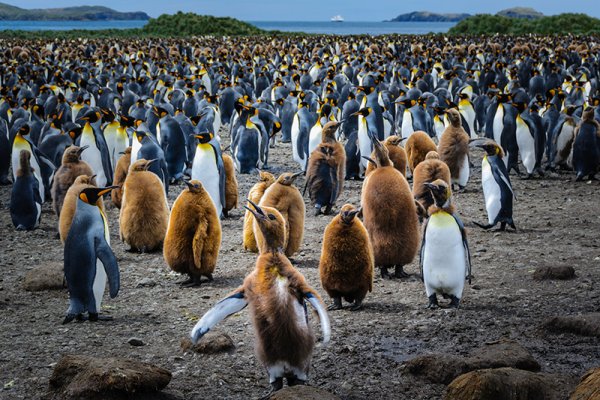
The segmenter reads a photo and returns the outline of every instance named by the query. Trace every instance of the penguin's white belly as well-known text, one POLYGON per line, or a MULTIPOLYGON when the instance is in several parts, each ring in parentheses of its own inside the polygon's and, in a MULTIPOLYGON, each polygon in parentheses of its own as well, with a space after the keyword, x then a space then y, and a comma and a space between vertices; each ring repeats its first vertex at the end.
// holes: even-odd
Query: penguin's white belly
POLYGON ((384 139, 387 139, 391 134, 392 129, 392 125, 389 120, 385 119, 383 121, 384 135, 384 139))
POLYGON ((316 123, 314 127, 311 129, 309 137, 309 143, 308 154, 310 155, 317 147, 321 142, 321 138, 322 130, 321 126, 317 124, 316 123))
POLYGON ((574 135, 574 126, 569 124, 566 121, 562 126, 561 130, 558 135, 556 139, 556 151, 555 162, 558 163, 563 162, 564 160, 560 153, 569 145, 574 135))
POLYGON ((503 128, 503 126, 504 110, 502 105, 499 105, 495 114, 493 122, 493 138, 500 146, 501 144, 501 136, 503 128))
POLYGON ((501 209, 501 188, 494 178, 491 167, 487 159, 484 159, 482 163, 482 185, 488 217, 488 223, 493 224, 501 209))
POLYGON ((414 131, 412 116, 411 112, 407 109, 406 109, 403 114, 402 127, 401 125, 402 134, 402 138, 407 138, 411 136, 414 131))
POLYGON ((372 141, 368 133, 368 126, 364 120, 365 117, 359 117, 358 143, 361 159, 360 157, 360 162, 361 172, 366 169, 369 161, 363 158, 363 156, 370 157, 372 150, 372 141), (363 122, 359 119, 363 118, 363 122))
POLYGON ((462 295, 467 268, 465 250, 463 246, 461 233, 457 223, 451 215, 446 213, 436 213, 430 217, 425 235, 425 247, 423 255, 423 276, 428 298, 432 293, 453 295, 460 299, 462 295))
POLYGON ((477 135, 475 131, 475 112, 472 106, 470 104, 467 106, 461 107, 460 110, 461 115, 463 116, 466 121, 468 126, 469 126, 471 139, 472 138, 477 138, 477 135))
POLYGON ((132 140, 132 145, 131 156, 130 165, 137 161, 138 155, 139 152, 142 146, 138 139, 134 136, 132 140))
POLYGON ((33 226, 38 227, 39 227, 40 220, 42 207, 40 206, 42 205, 36 202, 37 215, 35 225, 33 226))
POLYGON ((89 146, 81 155, 81 159, 89 164, 93 171, 96 176, 96 182, 98 187, 105 187, 107 182, 107 178, 104 171, 102 160, 102 155, 98 149, 95 140, 88 138, 87 135, 82 135, 80 146, 89 146))
POLYGON ((436 135, 438 139, 438 144, 441 139, 444 131, 445 131, 445 126, 443 122, 438 118, 437 118, 435 119, 434 120, 434 125, 436 133, 436 135))
POLYGON ((536 160, 535 157, 535 144, 533 136, 530 132, 529 128, 523 121, 519 122, 518 120, 517 124, 516 135, 517 143, 522 162, 526 169, 528 174, 532 173, 534 169, 536 160))
POLYGON ((124 152, 129 145, 129 139, 126 134, 117 136, 114 147, 112 150, 112 161, 113 171, 117 170, 116 169, 116 165, 123 152, 124 152))
MULTIPOLYGON (((102 262, 98 258, 96 261, 96 270, 93 285, 93 290, 94 298, 96 305, 96 309, 98 313, 100 313, 103 296, 105 290, 107 279, 106 271, 102 262)), ((106 242, 110 247, 110 237, 109 233, 108 226, 104 217, 103 217, 105 237, 106 242)))
POLYGON ((459 178, 455 179, 455 183, 456 183, 462 187, 466 186, 469 180, 470 174, 469 159, 467 154, 465 154, 461 163, 460 166, 458 177, 459 178))
POLYGON ((218 217, 222 212, 222 205, 220 199, 219 170, 218 172, 216 159, 213 148, 204 149, 198 147, 193 161, 192 170, 192 179, 201 181, 202 184, 209 194, 216 208, 218 217))
POLYGON ((303 170, 305 170, 306 164, 306 160, 304 159, 304 155, 300 156, 300 149, 298 149, 297 142, 300 132, 300 122, 297 113, 294 117, 291 129, 291 138, 292 146, 293 160, 297 162, 301 166, 303 170))

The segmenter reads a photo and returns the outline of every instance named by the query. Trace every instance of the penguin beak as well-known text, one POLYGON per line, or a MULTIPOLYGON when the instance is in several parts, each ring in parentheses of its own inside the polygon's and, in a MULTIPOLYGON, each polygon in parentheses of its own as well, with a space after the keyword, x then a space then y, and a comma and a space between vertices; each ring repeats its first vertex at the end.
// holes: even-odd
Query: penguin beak
POLYGON ((245 205, 244 206, 245 210, 246 209, 253 214, 256 219, 265 219, 267 218, 265 213, 264 212, 257 204, 253 202, 249 199, 247 199, 248 203, 249 203, 253 206, 255 210, 253 210, 245 205))
POLYGON ((361 157, 367 160, 372 163, 373 163, 373 165, 377 166, 377 163, 371 158, 367 156, 363 156, 361 157))
POLYGON ((110 192, 114 189, 117 189, 121 187, 119 186, 108 186, 110 187, 100 188, 100 189, 98 193, 98 197, 102 196, 110 192))
POLYGON ((80 156, 84 150, 85 150, 90 147, 88 146, 90 145, 87 145, 80 147, 77 152, 77 155, 80 156))
POLYGON ((185 180, 184 182, 190 190, 191 189, 192 189, 194 185, 194 184, 191 183, 191 180, 185 180))

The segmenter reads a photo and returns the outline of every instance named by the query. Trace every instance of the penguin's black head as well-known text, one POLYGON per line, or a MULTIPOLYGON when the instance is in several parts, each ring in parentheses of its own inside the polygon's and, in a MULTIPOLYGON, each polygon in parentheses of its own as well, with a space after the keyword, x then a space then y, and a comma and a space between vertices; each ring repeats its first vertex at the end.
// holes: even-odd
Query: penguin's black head
POLYGON ((361 209, 356 209, 353 205, 349 204, 344 204, 346 205, 343 205, 340 211, 340 216, 341 222, 347 225, 350 225, 353 221, 356 216, 360 213, 361 209))
POLYGON ((157 106, 153 106, 153 113, 160 118, 162 118, 169 114, 168 113, 164 108, 157 106))
POLYGON ((495 156, 504 157, 504 154, 502 148, 494 141, 490 139, 488 139, 482 142, 480 139, 476 139, 473 143, 475 143, 475 146, 481 148, 486 152, 487 156, 495 156))
POLYGON ((90 123, 94 123, 101 119, 102 115, 99 111, 95 110, 90 110, 84 114, 80 119, 90 123))
POLYGON ((123 127, 133 127, 135 122, 133 118, 127 115, 124 114, 120 116, 120 125, 123 127))
POLYGON ((354 116, 362 115, 363 117, 367 117, 372 111, 371 107, 365 107, 352 114, 354 116))
POLYGON ((204 132, 195 135, 195 138, 198 139, 199 143, 204 144, 209 142, 214 138, 214 134, 210 132, 204 132))
POLYGON ((97 188, 86 188, 81 191, 79 195, 79 199, 88 204, 92 205, 96 205, 98 201, 101 197, 109 192, 114 189, 119 188, 119 186, 109 186, 111 187, 97 188))
POLYGON ((110 122, 114 121, 115 117, 115 114, 110 109, 102 108, 101 107, 101 111, 104 121, 109 122, 110 122))
POLYGON ((19 128, 18 133, 23 136, 24 136, 29 134, 31 129, 29 125, 30 124, 25 123, 19 128))
POLYGON ((140 144, 147 135, 147 133, 143 131, 135 131, 134 134, 137 139, 140 144))
POLYGON ((438 179, 432 182, 424 183, 424 185, 428 188, 432 195, 436 206, 443 208, 450 206, 450 201, 452 194, 450 187, 447 182, 441 179, 438 179))

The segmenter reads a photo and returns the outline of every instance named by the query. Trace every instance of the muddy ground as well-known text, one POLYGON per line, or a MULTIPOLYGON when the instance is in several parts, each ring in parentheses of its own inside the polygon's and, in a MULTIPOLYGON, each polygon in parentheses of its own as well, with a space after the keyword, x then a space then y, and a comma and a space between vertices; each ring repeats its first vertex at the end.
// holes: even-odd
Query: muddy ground
MULTIPOLYGON (((453 199, 468 230, 475 278, 472 285, 465 288, 461 310, 427 310, 424 288, 418 277, 418 259, 405 268, 411 275, 409 279, 387 281, 376 277, 373 292, 366 297, 364 310, 356 312, 345 310, 331 312, 332 339, 329 345, 315 347, 309 383, 325 389, 345 399, 439 399, 446 387, 401 373, 402 361, 431 352, 465 356, 473 349, 502 338, 513 338, 529 350, 542 366, 542 372, 579 375, 600 363, 599 339, 565 334, 549 334, 540 327, 551 316, 594 312, 600 309, 600 252, 598 236, 600 229, 599 182, 574 182, 572 173, 557 174, 542 180, 524 180, 512 177, 517 200, 514 213, 518 232, 484 232, 471 222, 486 220, 480 181, 480 152, 474 151, 475 166, 466 192, 456 194, 453 199), (577 278, 567 281, 534 281, 531 274, 537 266, 573 265, 577 278)), ((44 263, 62 262, 63 255, 50 202, 45 204, 41 228, 31 232, 17 232, 12 227, 9 211, 10 187, 0 187, 0 399, 37 399, 46 392, 53 366, 63 354, 117 356, 150 362, 170 370, 174 376, 166 391, 185 399, 218 398, 237 399, 258 398, 269 389, 268 378, 253 352, 253 330, 246 310, 219 325, 217 331, 229 334, 238 348, 233 354, 202 355, 181 351, 181 340, 188 335, 197 318, 238 285, 253 268, 256 255, 242 251, 243 209, 234 210, 223 224, 223 239, 214 281, 197 288, 180 288, 177 283, 183 278, 169 270, 160 254, 129 254, 118 236, 118 209, 108 208, 111 241, 121 269, 121 290, 116 300, 104 299, 103 312, 114 317, 113 322, 60 324, 68 305, 68 291, 26 292, 21 285, 27 271, 44 263), (133 337, 141 339, 145 345, 137 348, 127 343, 133 337)), ((330 303, 320 284, 318 270, 322 233, 332 217, 307 215, 303 247, 294 260, 311 285, 330 303)), ((290 144, 278 144, 269 156, 275 173, 298 170, 291 158, 290 144)), ((337 205, 359 202, 362 182, 349 181, 337 205)), ((257 177, 238 175, 240 199, 244 199, 257 177)), ((171 188, 170 205, 182 189, 182 185, 171 188)), ((313 327, 320 334, 317 317, 311 316, 313 327)))

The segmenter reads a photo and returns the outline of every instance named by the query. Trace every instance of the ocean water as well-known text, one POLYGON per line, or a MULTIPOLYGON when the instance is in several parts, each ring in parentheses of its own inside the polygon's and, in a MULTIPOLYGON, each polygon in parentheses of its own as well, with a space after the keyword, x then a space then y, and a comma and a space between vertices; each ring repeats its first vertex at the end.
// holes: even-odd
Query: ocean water
POLYGON ((325 22, 304 22, 300 21, 296 22, 262 21, 248 21, 261 29, 269 30, 290 31, 299 31, 307 33, 345 35, 353 35, 366 34, 373 35, 396 34, 426 34, 431 32, 438 33, 446 32, 457 23, 453 22, 357 22, 353 21, 337 22, 323 21, 325 22))
POLYGON ((114 29, 120 29, 139 28, 145 25, 148 21, 138 20, 110 20, 108 21, 0 21, 0 30, 22 30, 26 31, 45 30, 71 30, 78 29, 91 30, 114 29))
MULTIPOLYGON (((442 33, 447 31, 456 24, 452 22, 360 22, 350 21, 338 23, 327 21, 320 22, 286 21, 248 21, 254 25, 264 30, 297 31, 318 34, 354 35, 365 34, 373 35, 394 34, 411 34, 442 33)), ((61 30, 84 29, 90 30, 139 28, 145 25, 147 21, 130 20, 126 21, 0 21, 0 30, 24 30, 28 31, 41 30, 61 30)))

